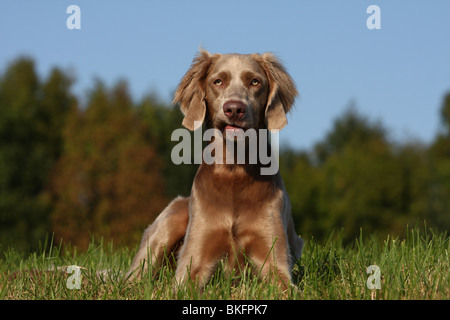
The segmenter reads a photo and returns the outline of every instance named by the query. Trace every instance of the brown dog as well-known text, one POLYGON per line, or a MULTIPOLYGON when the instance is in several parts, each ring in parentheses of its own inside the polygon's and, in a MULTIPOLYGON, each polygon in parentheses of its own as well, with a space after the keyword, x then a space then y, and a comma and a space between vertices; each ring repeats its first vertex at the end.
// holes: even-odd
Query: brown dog
MULTIPOLYGON (((296 235, 290 208, 290 203, 279 171, 271 175, 263 175, 261 169, 265 167, 260 161, 253 163, 229 164, 224 160, 222 164, 218 162, 210 164, 203 162, 198 169, 189 198, 179 197, 172 201, 150 226, 146 229, 138 252, 134 258, 128 276, 133 277, 147 267, 148 257, 153 266, 159 267, 163 262, 164 254, 176 253, 177 257, 176 281, 182 283, 189 279, 196 280, 200 286, 204 285, 212 274, 220 259, 226 258, 230 268, 243 261, 245 255, 263 278, 274 275, 285 287, 291 282, 291 269, 302 254, 303 240, 296 235)), ((291 78, 276 58, 271 53, 245 55, 235 54, 211 54, 202 49, 179 85, 173 103, 179 103, 184 116, 183 125, 190 130, 198 129, 204 122, 206 129, 213 128, 224 135, 216 135, 209 146, 217 144, 216 152, 224 157, 227 153, 226 134, 249 129, 280 129, 287 124, 286 115, 293 105, 297 92, 291 78)), ((245 154, 249 157, 248 140, 245 154)), ((237 137, 231 142, 236 144, 237 137)))

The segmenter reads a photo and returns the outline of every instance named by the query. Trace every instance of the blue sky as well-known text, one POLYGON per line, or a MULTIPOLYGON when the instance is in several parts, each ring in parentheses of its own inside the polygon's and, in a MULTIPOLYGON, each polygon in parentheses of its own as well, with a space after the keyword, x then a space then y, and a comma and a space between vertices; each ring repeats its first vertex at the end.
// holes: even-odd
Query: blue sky
POLYGON ((279 56, 296 82, 301 95, 285 129, 281 133, 281 140, 300 149, 308 148, 321 139, 330 128, 334 119, 353 102, 361 113, 382 121, 396 140, 417 138, 426 143, 432 140, 439 128, 439 109, 444 95, 450 88, 450 0, 421 1, 390 0, 300 1, 161 1, 51 0, 29 1, 0 1, 0 72, 4 71, 8 64, 20 55, 27 55, 35 59, 39 74, 46 77, 51 67, 56 66, 73 71, 77 80, 73 91, 82 97, 98 77, 110 85, 122 78, 127 79, 134 98, 139 99, 148 92, 156 91, 162 99, 169 102, 173 91, 188 68, 200 45, 212 52, 226 53, 230 52, 247 53, 271 51, 279 56), (366 27, 367 7, 372 4, 379 5, 381 12, 381 30, 370 30, 366 27), (81 10, 81 30, 69 30, 66 26, 67 6, 77 4, 81 10))

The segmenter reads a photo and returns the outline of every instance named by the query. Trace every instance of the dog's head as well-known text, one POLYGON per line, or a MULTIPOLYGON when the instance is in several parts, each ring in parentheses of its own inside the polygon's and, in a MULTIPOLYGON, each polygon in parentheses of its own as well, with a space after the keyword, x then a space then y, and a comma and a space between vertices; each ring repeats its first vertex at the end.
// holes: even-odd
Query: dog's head
POLYGON ((216 128, 222 131, 240 129, 282 129, 287 123, 286 115, 292 108, 297 92, 294 82, 284 68, 272 53, 243 55, 239 54, 212 54, 202 49, 194 60, 192 65, 181 81, 175 94, 173 103, 179 103, 184 116, 183 125, 190 130, 195 130, 205 121, 208 128, 216 128))

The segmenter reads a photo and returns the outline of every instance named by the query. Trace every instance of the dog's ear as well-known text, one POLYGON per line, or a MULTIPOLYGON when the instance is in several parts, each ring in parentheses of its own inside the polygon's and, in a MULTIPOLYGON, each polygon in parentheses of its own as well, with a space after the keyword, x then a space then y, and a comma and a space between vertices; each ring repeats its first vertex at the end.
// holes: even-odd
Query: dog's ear
POLYGON ((184 117, 182 124, 188 129, 192 131, 198 129, 204 121, 206 111, 205 96, 205 82, 208 70, 211 65, 213 60, 211 54, 205 50, 201 49, 193 61, 191 66, 182 79, 175 93, 173 104, 180 103, 180 107, 184 117))
POLYGON ((267 103, 265 111, 265 116, 267 128, 270 130, 275 129, 281 130, 287 123, 286 115, 293 106, 295 98, 298 94, 294 82, 283 66, 272 53, 265 53, 261 55, 261 62, 262 66, 265 71, 269 81, 269 91, 267 103))

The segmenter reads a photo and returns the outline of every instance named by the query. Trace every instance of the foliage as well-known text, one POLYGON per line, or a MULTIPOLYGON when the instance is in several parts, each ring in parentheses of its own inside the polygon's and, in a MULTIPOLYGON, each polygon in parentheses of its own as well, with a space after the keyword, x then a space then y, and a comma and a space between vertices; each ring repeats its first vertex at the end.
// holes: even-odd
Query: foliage
MULTIPOLYGON (((174 130, 181 127, 182 117, 182 113, 175 107, 170 108, 162 102, 158 102, 158 98, 153 95, 149 95, 142 100, 137 107, 137 111, 140 119, 150 128, 149 132, 151 140, 162 160, 162 171, 164 178, 166 194, 171 198, 181 195, 186 196, 190 194, 192 182, 198 167, 191 160, 191 165, 175 165, 171 159, 171 149, 179 142, 171 140, 171 135, 174 130)), ((191 142, 193 135, 191 132, 191 142)))
POLYGON ((430 208, 433 221, 440 225, 450 228, 450 92, 448 92, 444 98, 441 108, 441 131, 433 142, 430 147, 430 155, 432 159, 432 171, 431 169, 432 182, 430 190, 430 208))
POLYGON ((394 234, 403 235, 404 226, 408 224, 412 225, 423 220, 432 220, 428 204, 428 191, 430 183, 429 163, 426 149, 419 144, 411 143, 397 146, 389 141, 385 129, 378 123, 372 123, 353 109, 348 109, 340 118, 336 119, 334 126, 323 141, 317 143, 313 151, 309 153, 290 154, 290 164, 281 162, 281 171, 285 178, 286 187, 291 198, 293 212, 297 223, 300 227, 300 232, 310 234, 322 239, 333 229, 343 229, 345 241, 358 235, 360 227, 368 234, 378 231, 381 235, 394 234))
POLYGON ((45 82, 39 79, 34 69, 34 62, 28 58, 21 58, 14 62, 1 77, 0 84, 0 243, 13 243, 18 247, 24 249, 30 244, 37 243, 49 228, 49 216, 52 206, 44 192, 49 180, 49 174, 61 152, 62 139, 61 130, 64 126, 66 117, 70 109, 76 105, 76 99, 70 92, 71 78, 59 69, 53 69, 45 82))
POLYGON ((97 83, 95 88, 90 94, 86 110, 74 110, 63 133, 64 141, 64 152, 55 167, 52 179, 51 190, 54 200, 54 210, 51 216, 52 228, 58 239, 71 240, 73 244, 86 247, 90 240, 90 234, 100 235, 108 240, 112 239, 121 244, 135 244, 139 242, 143 228, 151 222, 167 202, 163 189, 164 182, 161 172, 161 161, 149 137, 148 127, 137 117, 125 83, 121 82, 109 92, 101 83, 97 83))

